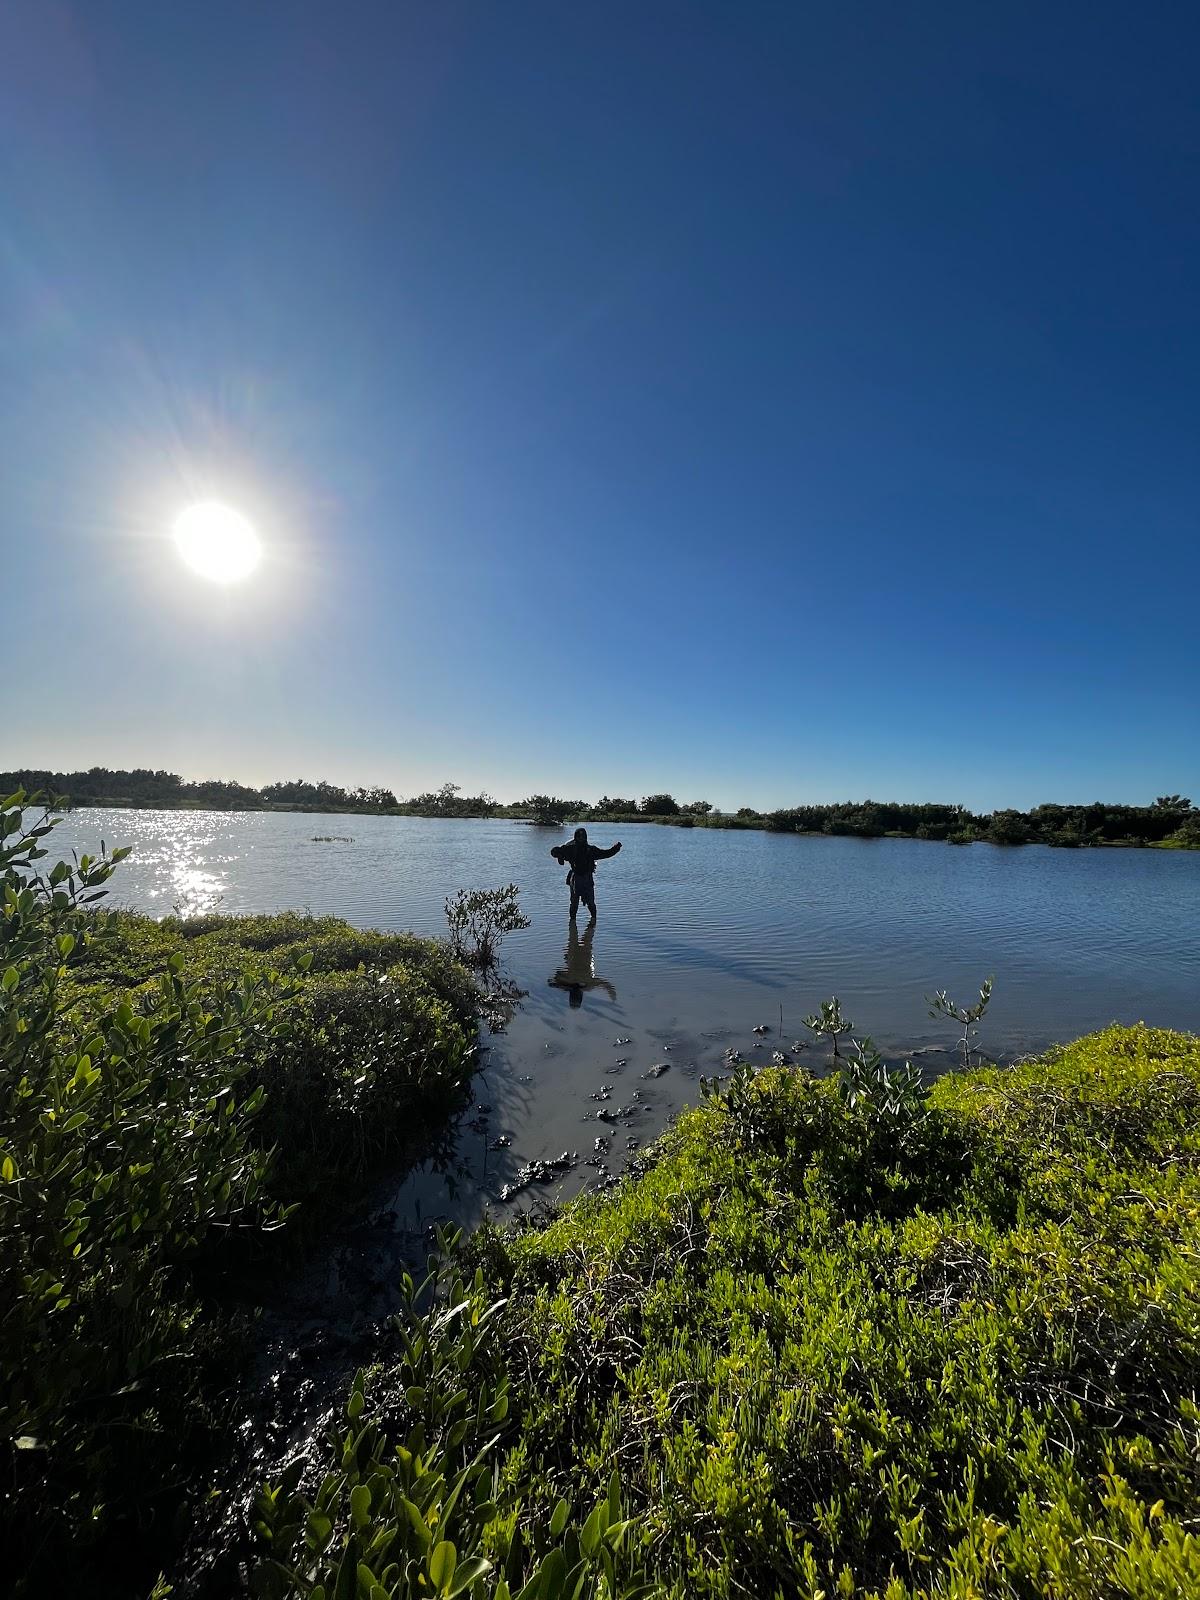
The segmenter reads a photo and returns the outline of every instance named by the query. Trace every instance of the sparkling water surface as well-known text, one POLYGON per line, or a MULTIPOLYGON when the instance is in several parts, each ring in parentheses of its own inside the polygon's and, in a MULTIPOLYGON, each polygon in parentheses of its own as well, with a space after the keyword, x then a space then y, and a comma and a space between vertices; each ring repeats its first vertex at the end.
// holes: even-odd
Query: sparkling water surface
MULTIPOLYGON (((763 1057, 806 1036, 800 1019, 831 994, 889 1056, 913 1055, 934 1071, 947 1065, 953 1029, 929 1019, 924 997, 940 986, 969 1001, 989 973, 997 985, 980 1041, 997 1058, 1009 1059, 1119 1019, 1200 1030, 1200 853, 953 846, 923 841, 846 839, 637 825, 589 829, 597 845, 623 839, 623 852, 596 868, 599 919, 589 939, 585 912, 571 943, 564 871, 548 855, 569 833, 511 822, 298 814, 80 809, 56 830, 56 846, 94 851, 101 840, 134 848, 112 882, 112 901, 157 916, 182 911, 262 912, 294 908, 336 914, 360 926, 445 934, 444 899, 455 890, 516 882, 532 926, 503 945, 506 970, 527 995, 504 1034, 490 1037, 474 1105, 459 1127, 454 1174, 417 1173, 392 1199, 399 1223, 445 1213, 465 1221, 575 1190, 613 1170, 699 1092, 698 1074, 719 1072, 729 1046, 763 1057), (499 1198, 525 1162, 568 1155, 579 1162, 507 1203, 499 1198), (582 982, 581 1005, 560 984, 582 982)), ((798 1059, 815 1065, 812 1046, 798 1059)))

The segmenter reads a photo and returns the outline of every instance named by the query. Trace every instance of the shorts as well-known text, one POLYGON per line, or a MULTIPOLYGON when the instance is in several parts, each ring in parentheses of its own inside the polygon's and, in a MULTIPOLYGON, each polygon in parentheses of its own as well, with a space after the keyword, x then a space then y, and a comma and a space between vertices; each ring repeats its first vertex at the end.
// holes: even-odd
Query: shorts
POLYGON ((573 873, 570 880, 572 894, 580 899, 584 904, 591 905, 594 901, 594 877, 590 875, 586 876, 578 873, 573 873))

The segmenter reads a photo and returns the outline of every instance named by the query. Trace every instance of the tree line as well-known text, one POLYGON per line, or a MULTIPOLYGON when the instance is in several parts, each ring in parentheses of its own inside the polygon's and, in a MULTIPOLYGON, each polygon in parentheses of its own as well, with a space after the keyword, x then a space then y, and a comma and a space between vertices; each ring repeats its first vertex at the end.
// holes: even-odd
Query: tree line
POLYGON ((48 793, 68 800, 72 805, 144 808, 182 808, 236 810, 262 809, 382 811, 398 807, 394 791, 382 786, 348 788, 322 781, 299 779, 268 784, 259 789, 228 779, 185 780, 178 774, 164 770, 91 768, 85 771, 61 772, 26 769, 0 773, 0 792, 48 793))
POLYGON ((974 813, 959 805, 867 801, 793 807, 760 814, 743 810, 735 814, 774 831, 874 838, 899 836, 956 843, 988 842, 1005 845, 1044 844, 1069 848, 1111 844, 1157 844, 1173 840, 1186 847, 1200 847, 1200 816, 1185 796, 1159 796, 1151 805, 1140 806, 1095 802, 1084 805, 1043 804, 1025 811, 1005 807, 990 813, 974 813))
POLYGON ((0 794, 20 789, 65 797, 72 805, 247 810, 339 811, 460 818, 497 816, 559 827, 574 821, 659 822, 688 827, 749 828, 780 832, 869 838, 904 837, 957 843, 987 842, 1006 845, 1038 843, 1064 847, 1107 845, 1164 845, 1200 849, 1200 815, 1187 797, 1168 793, 1143 806, 1095 802, 1081 805, 1043 804, 1026 811, 1008 808, 977 814, 958 804, 857 801, 801 805, 762 812, 750 807, 720 813, 706 800, 681 801, 664 791, 639 798, 603 795, 596 803, 538 793, 512 804, 503 804, 485 792, 468 796, 453 782, 402 800, 386 785, 348 787, 300 778, 254 788, 229 779, 187 780, 166 770, 93 768, 74 772, 19 770, 0 773, 0 794))

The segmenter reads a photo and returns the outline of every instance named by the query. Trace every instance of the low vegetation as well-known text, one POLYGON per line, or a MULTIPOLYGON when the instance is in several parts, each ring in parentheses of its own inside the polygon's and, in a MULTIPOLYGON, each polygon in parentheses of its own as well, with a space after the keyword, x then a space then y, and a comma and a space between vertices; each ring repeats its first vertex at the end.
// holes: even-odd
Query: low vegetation
POLYGON ((451 1252, 459 1237, 442 1235, 428 1274, 419 1286, 406 1273, 402 1286, 405 1309, 397 1320, 404 1354, 384 1372, 357 1373, 343 1416, 331 1428, 308 1493, 301 1488, 302 1463, 259 1494, 253 1512, 262 1553, 254 1569, 254 1591, 273 1600, 294 1596, 491 1596, 495 1600, 587 1600, 606 1595, 628 1600, 658 1592, 640 1565, 633 1523, 623 1515, 619 1474, 613 1472, 597 1502, 581 1516, 562 1498, 540 1519, 522 1518, 520 1499, 500 1477, 496 1453, 510 1414, 510 1383, 496 1335, 506 1305, 487 1297, 481 1270, 465 1283, 451 1252))
POLYGON ((1044 804, 1025 811, 1006 809, 974 814, 961 805, 864 801, 798 806, 761 812, 749 807, 718 813, 706 799, 682 803, 668 793, 650 794, 640 799, 602 796, 596 804, 539 793, 507 806, 485 793, 468 797, 453 782, 404 800, 382 786, 347 789, 326 782, 290 781, 255 789, 227 780, 187 782, 171 772, 93 770, 63 774, 27 770, 0 773, 0 791, 19 788, 65 795, 73 805, 366 813, 453 818, 501 818, 557 827, 580 821, 643 823, 865 838, 898 837, 966 844, 980 842, 1011 846, 1035 843, 1059 847, 1146 846, 1176 850, 1200 849, 1200 815, 1185 796, 1163 795, 1147 806, 1106 804, 1074 805, 1044 804))
POLYGON ((825 1081, 795 1070, 742 1066, 674 1127, 616 1192, 574 1202, 543 1228, 477 1234, 474 1283, 458 1278, 427 1313, 414 1297, 401 1364, 361 1374, 321 1464, 268 1490, 259 1503, 263 1591, 275 1595, 632 1596, 649 1580, 661 1596, 871 1597, 875 1600, 1178 1595, 1200 1593, 1197 1487, 1200 1465, 1200 1040, 1142 1026, 1110 1029, 1018 1069, 954 1074, 925 1093, 912 1069, 888 1070, 866 1042, 825 1081))
POLYGON ((508 934, 528 928, 531 920, 520 910, 518 886, 512 882, 495 890, 461 890, 445 901, 445 911, 452 947, 459 958, 473 967, 485 972, 495 968, 501 943, 508 934))
POLYGON ((236 1329, 202 1287, 282 1227, 302 1228, 346 1193, 346 1181, 381 1159, 415 1153, 464 1097, 474 1064, 476 993, 470 977, 445 946, 407 936, 360 933, 335 919, 286 916, 153 921, 105 911, 97 904, 123 852, 46 867, 54 816, 30 810, 19 792, 0 805, 0 1421, 6 1488, 0 1518, 11 1578, 28 1594, 61 1593, 89 1557, 168 1533, 185 1510, 199 1470, 229 1450, 232 1419, 224 1405, 237 1357, 236 1329))

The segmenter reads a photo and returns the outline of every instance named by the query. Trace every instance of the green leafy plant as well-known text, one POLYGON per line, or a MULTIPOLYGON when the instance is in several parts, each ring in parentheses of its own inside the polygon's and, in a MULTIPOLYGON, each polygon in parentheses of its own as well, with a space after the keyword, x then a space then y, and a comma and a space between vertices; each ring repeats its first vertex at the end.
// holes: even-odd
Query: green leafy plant
POLYGON ((933 1019, 946 1018, 957 1022, 963 1030, 958 1047, 961 1051, 964 1068, 970 1068, 972 1061, 972 1055, 978 1035, 977 1025, 986 1013, 993 993, 994 979, 990 975, 981 986, 978 999, 972 1006, 961 1006, 955 1003, 944 989, 936 991, 935 995, 926 997, 929 1008, 928 1015, 933 1019))
POLYGON ((475 1020, 480 996, 470 975, 445 944, 409 935, 353 929, 339 919, 291 913, 244 917, 213 915, 157 921, 123 912, 107 915, 105 936, 74 952, 60 994, 64 1005, 103 1003, 118 990, 135 1006, 154 993, 173 959, 196 981, 240 981, 283 969, 300 979, 289 1006, 286 1033, 246 1043, 248 1076, 267 1096, 255 1128, 255 1142, 276 1151, 269 1179, 270 1192, 288 1200, 344 1195, 347 1176, 360 1174, 385 1158, 393 1160, 427 1151, 450 1112, 461 1102, 477 1062, 475 1020))
POLYGON ((175 956, 137 1005, 110 993, 93 1002, 64 1006, 69 961, 109 931, 93 910, 124 850, 40 868, 56 817, 45 807, 26 823, 27 797, 19 791, 0 804, 0 1052, 0 1369, 0 1432, 22 1461, 6 1510, 20 1530, 52 1492, 65 1528, 86 1520, 94 1530, 105 1522, 107 1497, 120 1494, 120 1478, 171 1451, 170 1421, 188 1390, 177 1361, 193 1344, 190 1311, 174 1280, 174 1267, 201 1246, 214 1228, 277 1226, 285 1213, 263 1193, 270 1157, 250 1136, 263 1102, 261 1087, 242 1095, 237 1088, 255 1056, 284 1026, 279 1004, 293 994, 296 980, 277 975, 192 984, 175 956))
POLYGON ((495 890, 461 890, 445 901, 445 911, 452 944, 457 954, 474 966, 487 970, 495 967, 500 943, 509 933, 529 927, 530 921, 519 908, 519 887, 511 883, 495 890))
POLYGON ((638 1569, 616 1472, 582 1524, 573 1521, 570 1502, 560 1497, 543 1519, 523 1517, 521 1496, 502 1475, 495 1457, 509 1427, 510 1389, 496 1337, 507 1303, 488 1297, 481 1268, 468 1284, 455 1262, 461 1236, 438 1230, 438 1249, 421 1284, 406 1274, 402 1282, 403 1310, 394 1323, 402 1354, 369 1385, 365 1371, 355 1377, 342 1422, 332 1428, 308 1493, 302 1492, 302 1462, 257 1496, 254 1526, 266 1551, 255 1572, 256 1591, 272 1600, 382 1594, 396 1599, 488 1595, 494 1600, 636 1600, 655 1591, 638 1569))
POLYGON ((925 1098, 920 1071, 909 1061, 902 1067, 889 1069, 871 1038, 854 1041, 852 1053, 841 1061, 837 1079, 839 1093, 849 1110, 895 1126, 910 1124, 925 1113, 925 1098))
POLYGON ((121 1537, 132 1528, 169 1529, 228 1441, 230 1386, 240 1349, 226 1311, 199 1288, 228 1257, 233 1240, 256 1249, 288 1218, 298 1195, 345 1193, 346 1177, 387 1153, 403 1152, 461 1097, 473 1069, 477 989, 446 945, 405 935, 362 933, 335 919, 296 915, 151 919, 104 909, 108 881, 125 850, 47 864, 56 811, 16 792, 0 805, 0 1451, 6 1482, 0 1524, 18 1594, 57 1593, 79 1585, 82 1562, 138 1561, 147 1541, 121 1537))
POLYGON ((834 1059, 840 1059, 839 1044, 840 1036, 853 1031, 854 1023, 843 1015, 839 998, 835 995, 829 1000, 822 1003, 818 1011, 802 1019, 802 1025, 812 1031, 817 1040, 826 1037, 832 1041, 834 1059))

